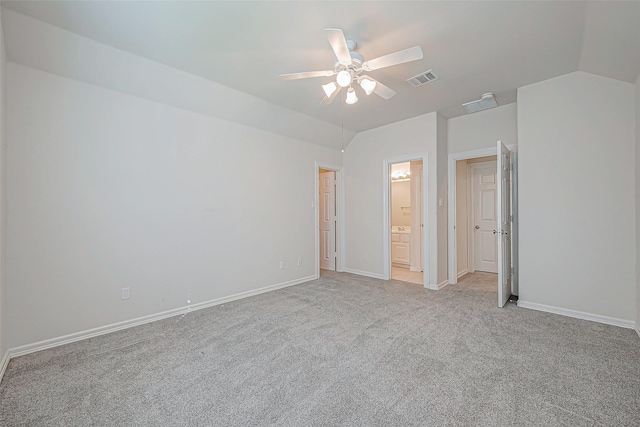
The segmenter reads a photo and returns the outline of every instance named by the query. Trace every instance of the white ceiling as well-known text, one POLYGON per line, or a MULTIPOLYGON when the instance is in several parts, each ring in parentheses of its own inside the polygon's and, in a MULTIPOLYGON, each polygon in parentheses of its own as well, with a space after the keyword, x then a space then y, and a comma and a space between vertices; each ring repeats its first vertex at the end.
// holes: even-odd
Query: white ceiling
MULTIPOLYGON (((465 114, 460 104, 479 98, 484 92, 494 92, 499 105, 515 102, 518 87, 579 70, 633 83, 640 72, 640 2, 581 2, 577 1, 501 2, 468 1, 456 2, 415 1, 355 2, 321 1, 280 2, 264 1, 210 1, 206 2, 102 1, 2 1, 3 7, 110 46, 175 68, 246 93, 271 103, 337 126, 344 120, 345 128, 358 132, 435 111, 449 118, 465 114), (389 101, 359 92, 359 103, 349 106, 337 101, 328 106, 319 105, 324 93, 320 86, 332 78, 283 81, 277 77, 283 73, 332 69, 334 58, 323 28, 342 28, 347 38, 358 42, 358 51, 368 59, 417 45, 424 50, 424 59, 372 72, 372 76, 398 93, 389 101), (431 68, 441 79, 418 88, 412 87, 404 80, 431 68)), ((8 60, 17 60, 18 40, 7 37, 8 60)), ((46 69, 44 62, 36 68, 46 69)))

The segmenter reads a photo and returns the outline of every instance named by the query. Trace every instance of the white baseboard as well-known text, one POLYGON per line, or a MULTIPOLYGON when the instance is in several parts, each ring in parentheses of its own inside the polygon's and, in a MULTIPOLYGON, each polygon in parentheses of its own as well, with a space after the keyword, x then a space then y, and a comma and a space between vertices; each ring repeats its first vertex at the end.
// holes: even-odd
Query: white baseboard
POLYGON ((423 286, 426 288, 432 290, 439 290, 443 288, 449 284, 448 280, 444 280, 444 281, 436 285, 437 284, 427 284, 423 286))
POLYGON ((358 275, 384 280, 384 276, 381 274, 374 273, 363 271, 353 269, 345 268, 344 271, 345 272, 358 275))
POLYGON ((0 361, 0 384, 2 380, 10 359, 9 352, 7 350, 0 361))
POLYGON ((457 278, 459 278, 469 273, 468 269, 465 269, 461 270, 461 271, 457 273, 457 278))
POLYGON ((635 322, 627 320, 589 313, 551 306, 518 300, 517 305, 520 307, 567 316, 596 322, 620 327, 632 329, 635 327, 635 322))
POLYGON ((190 311, 199 310, 267 292, 303 283, 317 278, 317 275, 313 275, 249 291, 243 292, 212 300, 174 309, 159 313, 112 324, 42 341, 13 348, 8 350, 8 358, 11 358, 82 340, 110 333, 175 316, 184 314, 190 311))

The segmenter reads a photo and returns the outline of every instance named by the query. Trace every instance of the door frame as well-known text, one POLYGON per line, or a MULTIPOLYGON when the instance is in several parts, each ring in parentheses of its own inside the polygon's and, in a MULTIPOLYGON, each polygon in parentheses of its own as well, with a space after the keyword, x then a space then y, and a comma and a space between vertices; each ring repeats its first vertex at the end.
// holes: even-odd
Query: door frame
MULTIPOLYGON (((497 160, 496 160, 467 164, 467 243, 467 256, 468 272, 476 272, 475 257, 475 235, 474 231, 475 215, 475 197, 473 185, 473 177, 470 175, 473 174, 475 169, 486 168, 493 166, 497 169, 497 160)), ((498 229, 497 224, 495 229, 498 229)))
POLYGON ((336 251, 336 271, 340 272, 344 271, 344 225, 344 189, 343 170, 342 166, 318 161, 315 161, 314 169, 315 173, 314 178, 314 196, 312 206, 314 209, 314 233, 315 247, 314 251, 315 257, 315 278, 320 278, 320 251, 319 220, 320 216, 319 209, 319 179, 320 169, 330 170, 335 172, 336 186, 336 251))
MULTIPOLYGON (((490 148, 486 148, 457 153, 448 154, 448 257, 448 280, 449 284, 457 284, 457 234, 455 226, 456 222, 456 165, 458 160, 465 160, 495 155, 498 155, 496 146, 490 148)), ((517 144, 506 145, 512 152, 517 150, 517 144)))
POLYGON ((423 284, 424 288, 433 289, 429 284, 429 273, 430 269, 428 244, 429 240, 429 227, 427 205, 428 207, 428 152, 423 152, 415 154, 384 159, 383 162, 383 280, 390 280, 391 276, 391 203, 390 197, 391 189, 390 168, 392 164, 408 162, 421 160, 423 165, 422 180, 422 202, 423 248, 422 252, 423 264, 423 284))

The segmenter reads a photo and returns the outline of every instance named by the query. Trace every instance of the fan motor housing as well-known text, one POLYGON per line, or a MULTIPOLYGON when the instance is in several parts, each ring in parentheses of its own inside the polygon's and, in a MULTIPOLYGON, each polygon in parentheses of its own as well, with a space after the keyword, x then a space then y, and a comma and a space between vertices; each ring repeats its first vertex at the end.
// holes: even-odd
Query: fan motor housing
POLYGON ((356 69, 361 67, 364 61, 364 57, 359 53, 352 50, 349 51, 352 61, 348 66, 342 65, 336 57, 334 64, 334 68, 336 72, 340 71, 344 69, 356 69))

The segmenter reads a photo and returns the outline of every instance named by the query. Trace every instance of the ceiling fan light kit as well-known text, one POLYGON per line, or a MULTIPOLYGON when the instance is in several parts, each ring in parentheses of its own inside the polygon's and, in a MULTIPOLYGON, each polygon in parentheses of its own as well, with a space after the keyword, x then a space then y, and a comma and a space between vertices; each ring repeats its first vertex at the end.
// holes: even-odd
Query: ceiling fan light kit
POLYGON ((356 41, 346 39, 342 30, 329 28, 325 30, 330 45, 336 57, 333 70, 318 71, 286 74, 281 74, 280 79, 289 80, 316 77, 329 77, 336 76, 336 80, 321 86, 326 96, 320 104, 326 105, 330 104, 342 88, 348 88, 344 103, 351 104, 357 103, 358 99, 352 84, 356 80, 367 96, 374 93, 387 100, 394 96, 396 92, 371 77, 359 75, 364 71, 368 72, 391 66, 422 59, 423 55, 422 49, 417 46, 366 61, 362 55, 354 50, 357 46, 356 41))
POLYGON ((359 83, 363 90, 365 91, 366 95, 370 95, 375 90, 376 86, 376 81, 373 80, 365 77, 359 79, 359 83))
POLYGON ((323 89, 326 95, 326 97, 331 97, 332 94, 337 90, 338 90, 337 86, 335 82, 330 82, 330 83, 323 85, 322 86, 323 89))
POLYGON ((339 72, 338 73, 336 77, 336 81, 339 86, 343 88, 348 87, 351 85, 352 79, 352 72, 349 70, 343 70, 339 72))
POLYGON ((350 87, 347 91, 345 102, 348 104, 355 104, 358 100, 357 96, 353 87, 350 87))

